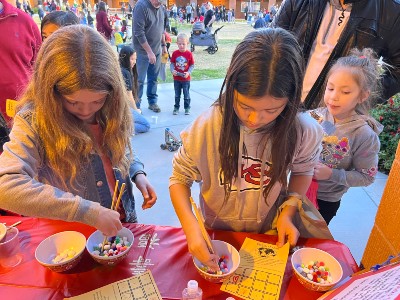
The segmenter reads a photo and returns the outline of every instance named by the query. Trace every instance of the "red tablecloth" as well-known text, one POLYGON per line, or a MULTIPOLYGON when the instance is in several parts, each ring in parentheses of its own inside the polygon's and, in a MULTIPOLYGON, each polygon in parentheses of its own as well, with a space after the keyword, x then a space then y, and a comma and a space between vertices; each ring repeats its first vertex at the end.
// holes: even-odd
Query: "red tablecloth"
MULTIPOLYGON (((204 293, 203 299, 225 299, 230 295, 220 291, 220 285, 207 282, 198 275, 188 252, 185 236, 181 228, 136 224, 123 224, 133 231, 135 239, 133 247, 127 257, 119 264, 113 267, 105 266, 96 263, 85 250, 84 256, 78 266, 64 273, 55 273, 40 265, 35 259, 35 250, 39 243, 47 237, 55 233, 68 230, 79 231, 87 237, 96 229, 80 223, 73 223, 44 219, 21 217, 0 217, 0 222, 6 222, 8 226, 17 221, 21 220, 22 224, 18 225, 23 257, 21 264, 11 270, 0 270, 0 299, 19 299, 61 299, 82 294, 113 282, 128 278, 146 269, 150 269, 161 294, 164 299, 180 299, 182 291, 190 279, 197 280, 204 293)), ((332 254, 342 265, 344 278, 358 271, 358 267, 348 248, 339 242, 319 239, 300 239, 298 244, 303 246, 319 248, 332 254)), ((322 293, 308 291, 302 286, 293 275, 289 257, 281 292, 281 299, 317 299, 322 293)), ((267 235, 220 231, 209 231, 211 238, 227 241, 239 250, 246 237, 273 244, 277 241, 277 237, 267 235)))

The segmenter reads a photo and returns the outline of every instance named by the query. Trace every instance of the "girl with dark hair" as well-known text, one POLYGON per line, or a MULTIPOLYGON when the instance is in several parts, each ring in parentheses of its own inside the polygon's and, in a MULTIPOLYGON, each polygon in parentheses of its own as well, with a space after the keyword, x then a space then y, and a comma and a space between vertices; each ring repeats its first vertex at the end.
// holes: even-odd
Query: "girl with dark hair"
POLYGON ((140 109, 136 107, 138 85, 137 78, 136 57, 136 53, 131 46, 124 45, 121 49, 119 53, 119 60, 121 68, 122 73, 129 96, 131 105, 131 109, 133 116, 135 128, 135 133, 144 133, 150 130, 150 124, 141 113, 140 109))
POLYGON ((173 171, 170 181, 170 196, 187 238, 189 250, 196 258, 213 270, 219 270, 215 262, 216 256, 209 253, 197 222, 191 210, 190 189, 193 181, 201 182, 199 199, 206 227, 221 230, 264 233, 271 229, 274 218, 277 214, 278 246, 283 246, 286 238, 292 246, 296 244, 300 234, 293 221, 298 215, 297 209, 301 196, 305 194, 312 179, 314 166, 317 162, 321 147, 322 129, 307 113, 300 112, 300 102, 304 65, 300 47, 293 35, 280 28, 256 30, 248 34, 235 50, 222 87, 219 98, 212 107, 195 120, 181 135, 183 144, 173 159, 173 171))
POLYGON ((43 41, 53 33, 61 27, 67 26, 70 25, 79 24, 79 19, 75 14, 70 11, 53 11, 48 14, 42 19, 41 28, 42 41, 43 41))

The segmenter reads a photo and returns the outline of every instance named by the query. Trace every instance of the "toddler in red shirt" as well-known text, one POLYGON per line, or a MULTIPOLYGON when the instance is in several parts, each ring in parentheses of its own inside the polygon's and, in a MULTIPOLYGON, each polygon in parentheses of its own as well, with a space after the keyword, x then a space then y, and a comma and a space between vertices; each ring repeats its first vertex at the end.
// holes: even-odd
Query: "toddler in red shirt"
POLYGON ((178 50, 174 51, 170 60, 170 69, 174 79, 175 99, 175 103, 173 113, 176 116, 179 112, 181 92, 183 89, 185 115, 190 115, 190 95, 189 91, 190 87, 190 75, 194 68, 194 59, 192 54, 187 48, 189 39, 187 35, 183 33, 179 33, 177 37, 178 50))

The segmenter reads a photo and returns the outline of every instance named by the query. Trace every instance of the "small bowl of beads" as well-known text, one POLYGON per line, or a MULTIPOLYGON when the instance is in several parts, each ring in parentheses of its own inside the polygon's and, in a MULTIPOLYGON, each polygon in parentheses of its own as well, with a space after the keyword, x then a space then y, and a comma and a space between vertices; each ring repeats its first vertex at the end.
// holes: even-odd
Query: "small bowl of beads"
POLYGON ((77 265, 81 258, 84 250, 85 249, 86 239, 82 233, 74 231, 64 231, 50 236, 41 242, 36 249, 35 253, 35 257, 38 262, 44 266, 55 272, 63 272, 71 269, 77 265))
POLYGON ((233 246, 226 242, 218 240, 212 240, 213 247, 216 253, 220 258, 218 263, 221 271, 214 273, 201 263, 197 258, 193 257, 194 264, 198 272, 202 277, 208 281, 215 283, 221 283, 225 280, 229 278, 237 269, 239 265, 240 261, 240 256, 238 251, 233 246))
POLYGON ((295 275, 301 284, 308 289, 314 291, 327 291, 337 284, 342 279, 343 271, 341 265, 333 256, 326 252, 315 248, 301 248, 293 253, 291 260, 295 275))
POLYGON ((91 234, 88 239, 86 245, 87 250, 94 260, 99 263, 105 265, 114 265, 118 263, 124 259, 128 254, 131 248, 132 244, 134 240, 134 236, 132 232, 124 227, 118 232, 116 237, 108 237, 103 249, 103 251, 101 251, 102 244, 104 239, 104 235, 98 230, 91 234))

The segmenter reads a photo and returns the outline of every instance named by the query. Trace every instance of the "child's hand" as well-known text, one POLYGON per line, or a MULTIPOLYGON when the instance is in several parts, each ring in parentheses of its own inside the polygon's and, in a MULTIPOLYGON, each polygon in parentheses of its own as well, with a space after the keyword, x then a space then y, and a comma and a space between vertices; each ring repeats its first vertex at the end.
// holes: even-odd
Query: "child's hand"
POLYGON ((190 74, 188 72, 184 72, 184 78, 188 78, 190 74))
POLYGON ((173 70, 172 73, 174 76, 177 76, 177 71, 175 70, 173 70))
POLYGON ((139 189, 142 194, 144 201, 142 205, 142 209, 144 210, 145 209, 150 208, 156 203, 157 197, 156 193, 154 189, 151 185, 147 178, 144 174, 138 174, 135 179, 135 183, 137 188, 139 189))
POLYGON ((317 179, 318 180, 326 180, 330 178, 332 176, 332 172, 333 172, 331 168, 322 163, 318 162, 316 166, 314 168, 314 174, 313 178, 317 179))
POLYGON ((292 218, 295 213, 297 213, 297 208, 289 205, 283 209, 278 218, 277 224, 278 236, 278 242, 275 244, 279 247, 282 247, 286 242, 286 236, 289 243, 291 247, 295 246, 300 235, 298 230, 292 222, 292 218))
POLYGON ((120 215, 117 211, 111 210, 107 208, 101 206, 101 208, 95 224, 93 225, 106 236, 113 236, 117 235, 118 231, 123 228, 120 219, 120 215))
POLYGON ((219 266, 218 266, 217 262, 219 258, 218 256, 214 254, 210 254, 210 253, 206 245, 206 243, 199 229, 197 233, 195 234, 186 235, 188 244, 189 252, 199 260, 202 264, 206 266, 211 270, 215 272, 220 270, 219 266))

